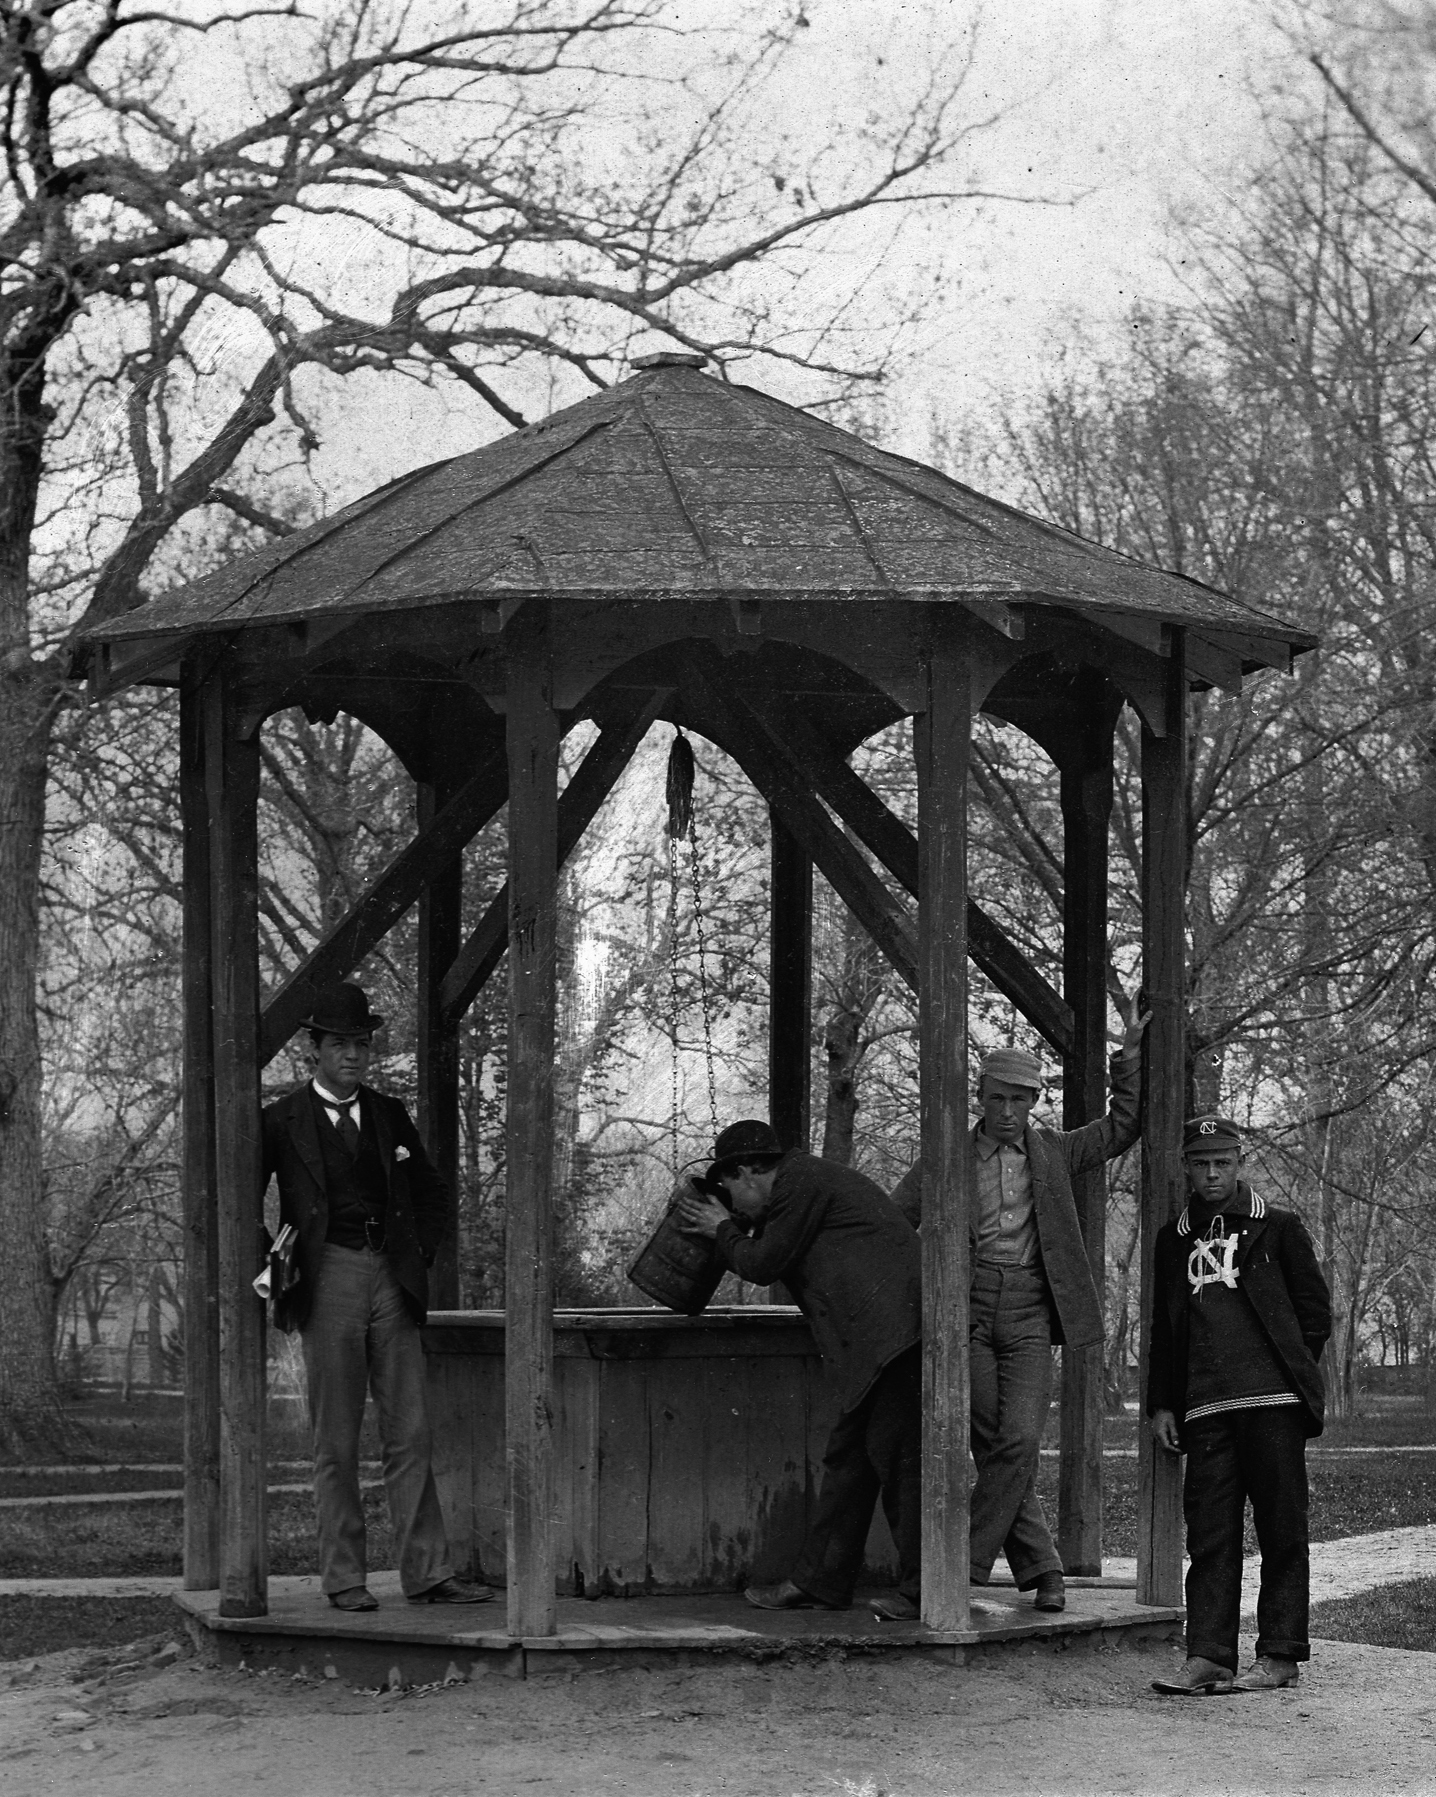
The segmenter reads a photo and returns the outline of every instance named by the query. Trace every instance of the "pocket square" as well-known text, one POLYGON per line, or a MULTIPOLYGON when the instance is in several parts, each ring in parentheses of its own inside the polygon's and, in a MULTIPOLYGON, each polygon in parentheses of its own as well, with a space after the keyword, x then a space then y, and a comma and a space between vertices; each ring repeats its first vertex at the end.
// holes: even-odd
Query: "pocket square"
POLYGON ((395 1148, 395 1161, 404 1161, 410 1158, 410 1151, 404 1146, 400 1145, 395 1148))

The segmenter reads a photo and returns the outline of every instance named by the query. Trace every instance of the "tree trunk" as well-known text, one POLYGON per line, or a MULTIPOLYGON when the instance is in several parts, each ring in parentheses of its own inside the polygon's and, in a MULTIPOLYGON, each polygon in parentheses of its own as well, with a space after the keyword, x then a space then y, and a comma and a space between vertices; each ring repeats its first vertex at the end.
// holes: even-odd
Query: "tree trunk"
POLYGON ((63 1451, 73 1434, 62 1411, 53 1340, 52 1288, 42 1209, 41 1068, 36 1002, 39 927, 39 883, 51 710, 49 683, 27 667, 0 672, 0 938, 7 950, 0 958, 0 1240, 5 1244, 5 1275, 0 1280, 0 1454, 17 1457, 63 1451))
POLYGON ((861 1016, 855 1009, 834 1005, 825 1024, 824 1041, 827 1068, 825 1113, 822 1158, 843 1166, 851 1165, 856 1114, 858 1106, 857 1074, 861 1051, 861 1016))

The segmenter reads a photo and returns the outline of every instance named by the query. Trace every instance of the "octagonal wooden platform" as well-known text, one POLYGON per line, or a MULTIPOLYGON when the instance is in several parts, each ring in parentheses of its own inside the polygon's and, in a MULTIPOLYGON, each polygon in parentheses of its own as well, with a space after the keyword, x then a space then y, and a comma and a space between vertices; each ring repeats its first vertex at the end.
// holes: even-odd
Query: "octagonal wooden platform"
POLYGON ((1182 1609, 1138 1605, 1131 1583, 1097 1579, 1069 1581, 1067 1609, 1059 1615, 1037 1613, 1029 1595, 996 1585, 973 1595, 971 1628, 947 1633, 875 1619, 860 1597, 849 1611, 760 1612, 738 1594, 559 1601, 557 1633, 551 1637, 513 1638, 506 1631, 502 1593, 491 1605, 457 1608, 411 1605, 401 1595, 395 1573, 380 1573, 369 1580, 381 1608, 359 1616, 340 1613, 326 1603, 315 1576, 270 1579, 270 1615, 253 1620, 218 1616, 218 1592, 183 1592, 177 1596, 202 1655, 218 1664, 266 1667, 368 1687, 401 1686, 496 1675, 523 1678, 617 1666, 698 1665, 725 1657, 763 1662, 819 1660, 857 1655, 910 1656, 963 1665, 990 1654, 1167 1646, 1182 1639, 1182 1609))

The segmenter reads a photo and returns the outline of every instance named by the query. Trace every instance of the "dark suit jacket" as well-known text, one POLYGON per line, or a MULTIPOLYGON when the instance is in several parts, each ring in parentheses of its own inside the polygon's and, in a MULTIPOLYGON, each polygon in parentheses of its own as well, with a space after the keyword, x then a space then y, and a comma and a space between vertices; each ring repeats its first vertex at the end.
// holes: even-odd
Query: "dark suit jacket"
MULTIPOLYGON (((1324 1423, 1324 1381, 1318 1361, 1331 1329, 1330 1293, 1305 1226, 1293 1211, 1267 1208, 1264 1217, 1242 1219, 1235 1260, 1239 1290, 1246 1292, 1281 1367, 1303 1403, 1309 1436, 1320 1436, 1324 1423)), ((1149 1364, 1146 1409, 1149 1416, 1163 1409, 1173 1412, 1180 1429, 1186 1402, 1189 1325, 1186 1265, 1193 1237, 1181 1233, 1176 1219, 1161 1228, 1155 1246, 1149 1364)))
MULTIPOLYGON (((1080 1349, 1104 1340, 1102 1313, 1085 1249, 1072 1186, 1073 1177, 1100 1167, 1132 1145, 1140 1133, 1140 1055, 1114 1056, 1110 1063, 1111 1096, 1107 1116, 1068 1132, 1028 1124, 1023 1145, 1028 1158, 1040 1257, 1054 1305, 1053 1340, 1080 1349)), ((921 1220, 921 1164, 909 1169, 891 1197, 915 1225, 921 1220)))
MULTIPOLYGON (((362 1085, 360 1089, 362 1128, 371 1129, 389 1190, 385 1215, 386 1253, 417 1322, 424 1322, 428 1299, 427 1269, 443 1240, 448 1224, 448 1186, 428 1158, 417 1131, 402 1102, 362 1085)), ((266 1107, 262 1118, 263 1186, 273 1177, 278 1181, 281 1226, 292 1223, 298 1232, 299 1283, 275 1305, 275 1323, 286 1332, 303 1326, 308 1316, 328 1224, 324 1165, 313 1101, 308 1082, 266 1107)))
POLYGON ((885 1365, 921 1338, 920 1244, 914 1229, 875 1182, 858 1172, 797 1150, 786 1153, 779 1163, 770 1207, 751 1239, 729 1220, 719 1226, 716 1239, 719 1256, 743 1279, 765 1286, 781 1280, 808 1319, 844 1414, 861 1400, 885 1365))

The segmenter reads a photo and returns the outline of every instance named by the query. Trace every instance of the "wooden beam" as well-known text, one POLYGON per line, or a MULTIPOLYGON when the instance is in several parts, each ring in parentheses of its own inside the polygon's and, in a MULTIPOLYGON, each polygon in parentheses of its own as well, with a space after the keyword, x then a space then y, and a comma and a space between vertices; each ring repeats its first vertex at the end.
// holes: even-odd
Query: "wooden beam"
MULTIPOLYGON (((1064 836, 1064 993, 1075 1019, 1073 1051, 1064 1064, 1063 1127, 1070 1130, 1103 1116, 1107 1102, 1106 1027, 1107 1013, 1108 841, 1112 794, 1113 732, 1122 701, 1102 676, 1088 670, 1081 676, 1080 727, 1059 747, 1060 797, 1064 836)), ((1099 1342, 1088 1349, 1062 1348, 1058 1546, 1067 1574, 1098 1577, 1102 1569, 1103 1488, 1104 1346, 1099 1342)), ((1105 1314, 1107 1177, 1101 1168, 1073 1178, 1074 1197, 1100 1306, 1105 1314)))
POLYGON ((770 813, 771 839, 769 1049, 769 1121, 784 1146, 808 1149, 810 1141, 811 1068, 811 993, 813 863, 776 814, 770 813))
POLYGON ((220 1423, 219 1276, 212 1032, 211 880, 205 779, 202 669, 187 664, 180 694, 180 794, 183 843, 183 1157, 182 1190, 184 1246, 184 1589, 209 1590, 220 1585, 220 1423))
POLYGON ((212 1007, 220 1345, 220 1615, 247 1618, 267 1614, 264 1307, 250 1284, 260 1269, 263 1254, 258 1033, 258 870, 257 817, 259 750, 257 736, 240 736, 237 704, 227 679, 216 673, 202 687, 205 792, 210 828, 212 1007))
MULTIPOLYGON (((889 872, 914 898, 918 888, 918 844, 911 832, 851 766, 797 711, 766 690, 736 686, 720 668, 709 675, 727 702, 748 702, 774 736, 784 742, 806 771, 816 791, 889 872)), ((991 916, 969 897, 967 907, 968 953, 981 970, 1060 1054, 1070 1054, 1073 1043, 1073 1013, 1064 999, 1032 965, 991 916)))
POLYGON ((1170 1606, 1182 1602, 1183 1525, 1180 1457, 1157 1447, 1145 1423, 1155 1236, 1180 1207, 1183 1178, 1180 1143, 1185 1091, 1185 1005, 1184 908, 1187 836, 1185 658, 1181 631, 1173 631, 1166 735, 1159 739, 1144 728, 1142 739, 1143 832, 1143 966, 1146 1001, 1153 1015, 1145 1037, 1145 1098, 1142 1145, 1140 1327, 1141 1403, 1138 1436, 1138 1602, 1170 1606))
MULTIPOLYGON (((457 1022, 444 1017, 439 994, 443 973, 456 957, 462 933, 463 868, 461 855, 436 873, 420 894, 417 951, 417 1059, 419 1128, 429 1154, 449 1186, 449 1224, 429 1276, 430 1305, 437 1309, 458 1309, 460 1302, 458 1220, 459 1202, 459 1031, 457 1022)), ((417 822, 420 837, 430 829, 448 794, 428 782, 418 785, 417 822)))
POLYGON ((300 1026, 318 986, 345 978, 409 909, 432 880, 458 859, 464 847, 504 804, 507 794, 504 751, 498 748, 483 756, 474 774, 435 815, 430 823, 395 857, 328 936, 283 983, 264 1008, 260 1039, 261 1064, 267 1064, 300 1026))
MULTIPOLYGON (((558 801, 557 827, 559 866, 567 860, 663 708, 672 689, 656 689, 624 717, 606 723, 558 801)), ((507 884, 493 900, 443 976, 438 990, 442 1017, 457 1024, 502 959, 508 940, 509 896, 507 884)))
POLYGON ((968 1322, 973 1159, 968 1144, 966 874, 967 846, 967 782, 971 721, 970 672, 965 647, 972 626, 947 608, 933 620, 934 637, 927 662, 928 709, 917 721, 915 736, 919 803, 920 889, 920 966, 919 1001, 923 1291, 922 1620, 928 1628, 957 1630, 969 1627, 970 1432, 968 1322))
POLYGON ((555 1046, 558 718, 552 706, 546 602, 526 608, 506 657, 506 729, 509 779, 509 1009, 506 1148, 505 1418, 508 1509, 508 1633, 516 1638, 556 1633, 555 1544, 553 1540, 553 1087, 555 1046))
POLYGON ((814 794, 809 777, 780 740, 738 694, 715 691, 695 657, 684 685, 685 714, 695 728, 730 754, 873 939, 909 987, 917 990, 917 940, 902 907, 849 839, 834 824, 814 794))

